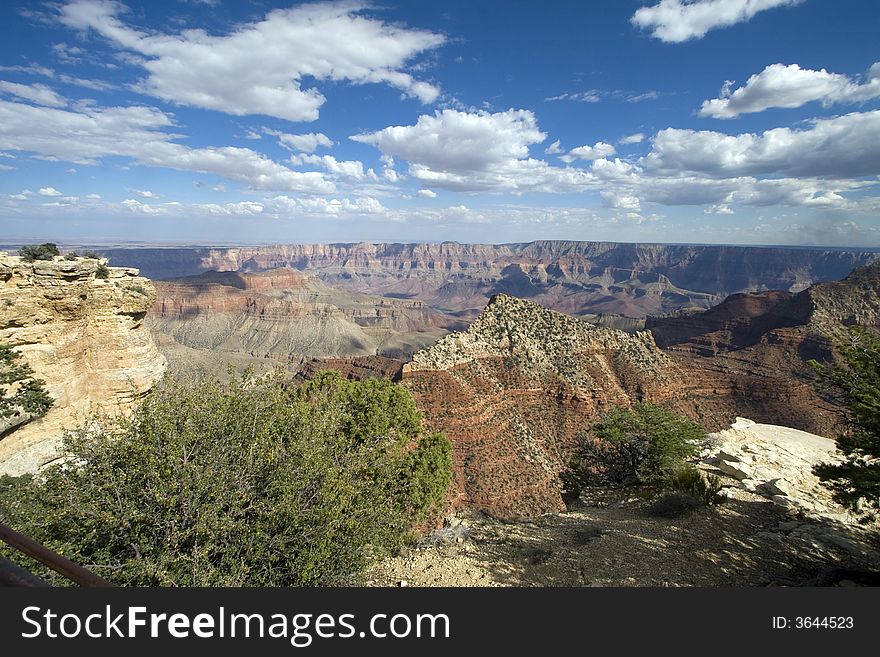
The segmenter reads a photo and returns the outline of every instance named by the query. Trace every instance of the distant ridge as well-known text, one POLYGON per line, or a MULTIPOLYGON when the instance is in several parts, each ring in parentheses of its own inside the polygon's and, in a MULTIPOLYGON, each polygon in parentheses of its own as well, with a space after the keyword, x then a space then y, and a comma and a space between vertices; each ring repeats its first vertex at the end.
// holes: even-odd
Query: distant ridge
POLYGON ((341 287, 349 292, 405 299, 419 299, 439 310, 465 313, 473 319, 495 293, 505 293, 528 299, 550 308, 576 315, 611 313, 630 316, 661 315, 685 308, 706 309, 733 293, 776 289, 798 293, 816 282, 841 280, 855 268, 878 260, 880 253, 869 250, 854 250, 768 247, 669 245, 574 241, 536 241, 497 245, 446 243, 436 244, 373 243, 288 245, 218 248, 142 248, 101 250, 115 264, 136 267, 152 279, 161 280, 197 275, 209 270, 252 272, 288 268, 315 275, 325 283, 341 287))

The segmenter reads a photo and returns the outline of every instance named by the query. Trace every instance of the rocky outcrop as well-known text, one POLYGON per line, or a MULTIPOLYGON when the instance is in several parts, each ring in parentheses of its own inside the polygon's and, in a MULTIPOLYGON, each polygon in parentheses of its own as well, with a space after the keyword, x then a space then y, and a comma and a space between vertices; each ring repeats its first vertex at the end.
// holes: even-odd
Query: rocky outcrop
POLYGON ((431 347, 415 354, 403 368, 402 384, 409 389, 431 429, 444 431, 453 442, 456 503, 470 505, 502 518, 519 518, 563 510, 559 473, 566 465, 576 436, 605 408, 641 398, 663 400, 679 374, 675 365, 657 348, 648 332, 631 334, 618 330, 599 328, 586 322, 507 295, 497 295, 466 331, 450 334, 431 347))
POLYGON ((87 259, 24 262, 21 258, 3 253, 0 257, 0 342, 12 346, 23 355, 55 402, 45 416, 7 432, 0 440, 0 473, 14 475, 33 471, 55 458, 62 429, 73 427, 94 412, 123 413, 150 389, 162 375, 166 365, 143 322, 146 312, 155 300, 155 291, 150 281, 139 276, 136 269, 107 267, 107 278, 96 277, 96 272, 106 261, 87 259))
POLYGON ((758 423, 739 416, 729 429, 709 435, 710 446, 700 455, 704 462, 737 481, 739 486, 745 490, 759 493, 772 502, 781 515, 798 516, 810 515, 836 519, 847 518, 849 514, 832 500, 830 492, 812 472, 812 467, 820 463, 841 462, 842 456, 833 440, 787 427, 758 423))
POLYGON ((664 314, 683 308, 708 308, 732 293, 773 289, 798 292, 817 282, 841 279, 855 267, 876 260, 878 253, 856 251, 725 246, 635 244, 569 241, 539 241, 519 244, 487 245, 446 242, 439 244, 343 244, 279 245, 262 247, 115 249, 103 251, 115 261, 138 267, 152 278, 165 279, 193 275, 210 270, 237 271, 262 271, 285 267, 315 274, 325 282, 355 293, 421 300, 433 308, 465 313, 472 319, 495 293, 507 293, 571 315, 613 313, 636 317, 664 314))

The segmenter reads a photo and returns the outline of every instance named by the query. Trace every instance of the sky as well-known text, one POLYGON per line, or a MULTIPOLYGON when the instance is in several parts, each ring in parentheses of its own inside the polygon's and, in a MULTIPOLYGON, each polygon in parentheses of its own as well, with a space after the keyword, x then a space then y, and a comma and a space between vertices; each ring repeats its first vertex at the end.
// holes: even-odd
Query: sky
POLYGON ((554 239, 679 243, 774 244, 880 247, 880 3, 875 0, 594 0, 587 2, 496 0, 289 2, 214 0, 9 2, 0 11, 0 243, 49 240, 64 243, 238 244, 379 241, 446 241, 496 243, 554 239))

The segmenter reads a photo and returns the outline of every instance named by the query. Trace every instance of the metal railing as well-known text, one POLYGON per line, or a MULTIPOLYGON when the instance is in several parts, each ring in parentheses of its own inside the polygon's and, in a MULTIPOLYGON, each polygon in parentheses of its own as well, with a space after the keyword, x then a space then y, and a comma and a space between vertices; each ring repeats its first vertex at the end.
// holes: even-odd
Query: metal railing
MULTIPOLYGON (((72 582, 84 587, 111 587, 115 585, 108 581, 29 538, 0 523, 0 540, 16 550, 32 558, 53 570, 72 582)), ((8 560, 0 557, 0 585, 33 587, 38 586, 49 586, 46 582, 8 560)))

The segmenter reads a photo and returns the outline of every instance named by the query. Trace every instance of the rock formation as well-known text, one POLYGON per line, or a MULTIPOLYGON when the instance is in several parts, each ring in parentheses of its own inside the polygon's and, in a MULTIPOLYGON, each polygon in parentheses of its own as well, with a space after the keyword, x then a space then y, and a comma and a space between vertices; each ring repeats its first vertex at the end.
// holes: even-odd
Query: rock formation
POLYGON ((16 475, 34 471, 55 457, 63 429, 73 427, 93 412, 122 413, 147 392, 162 375, 166 364, 143 323, 145 313, 155 300, 155 291, 150 281, 140 277, 135 269, 107 267, 107 278, 96 277, 96 270, 107 261, 83 259, 24 262, 21 258, 0 253, 0 342, 12 346, 23 355, 55 402, 45 416, 7 432, 0 439, 0 474, 16 475))
POLYGON ((657 348, 649 332, 630 333, 597 327, 583 321, 507 295, 496 295, 466 331, 448 335, 429 348, 419 352, 403 368, 402 384, 409 389, 431 428, 444 431, 453 442, 456 504, 469 504, 501 518, 516 518, 563 510, 559 474, 567 463, 575 437, 605 408, 640 398, 660 400, 666 395, 679 374, 676 366, 657 348))
POLYGON ((781 515, 826 517, 839 520, 848 518, 849 514, 832 500, 830 492, 812 472, 813 466, 820 463, 839 462, 842 458, 834 440, 787 427, 758 423, 738 416, 729 429, 709 435, 710 446, 700 455, 703 461, 736 480, 743 489, 763 495, 773 503, 781 515))

